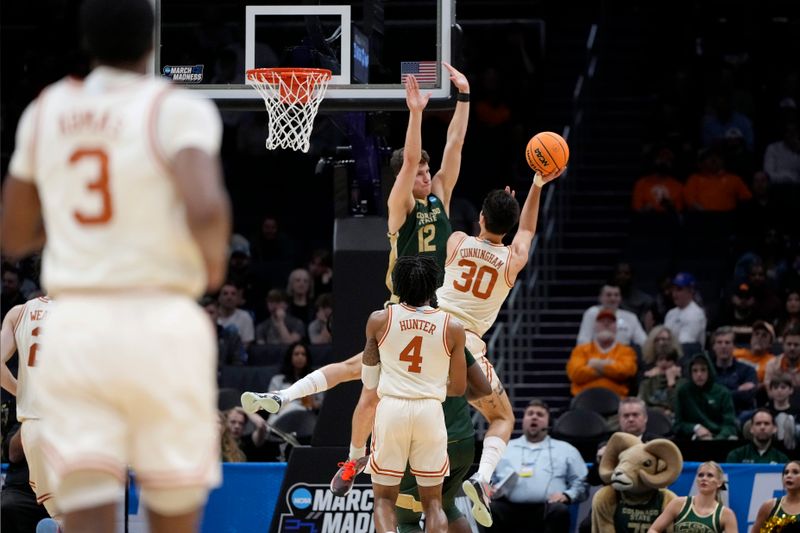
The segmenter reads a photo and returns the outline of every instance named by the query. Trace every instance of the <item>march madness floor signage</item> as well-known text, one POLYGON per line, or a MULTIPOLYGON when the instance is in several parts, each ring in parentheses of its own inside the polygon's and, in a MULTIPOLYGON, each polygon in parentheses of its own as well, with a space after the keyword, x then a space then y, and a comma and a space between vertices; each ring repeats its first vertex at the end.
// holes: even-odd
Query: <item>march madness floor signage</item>
POLYGON ((330 480, 337 470, 337 463, 346 458, 349 449, 342 447, 317 447, 313 448, 294 448, 281 488, 270 531, 276 533, 374 533, 373 514, 373 493, 369 475, 362 474, 358 477, 352 490, 346 497, 335 497, 329 490, 330 480))

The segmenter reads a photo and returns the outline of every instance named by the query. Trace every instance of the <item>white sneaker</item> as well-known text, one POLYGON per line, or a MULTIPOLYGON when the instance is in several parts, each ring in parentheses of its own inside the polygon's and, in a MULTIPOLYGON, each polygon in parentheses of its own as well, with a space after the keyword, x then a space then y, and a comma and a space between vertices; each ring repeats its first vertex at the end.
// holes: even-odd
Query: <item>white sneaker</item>
POLYGON ((473 505, 471 511, 473 516, 478 523, 485 527, 491 527, 493 522, 490 505, 490 488, 488 484, 482 481, 477 472, 476 473, 468 480, 463 481, 462 488, 467 497, 471 500, 473 505))
POLYGON ((243 409, 249 413, 255 413, 261 409, 273 414, 279 411, 283 403, 283 399, 279 392, 255 393, 257 392, 244 392, 241 397, 241 404, 243 409))

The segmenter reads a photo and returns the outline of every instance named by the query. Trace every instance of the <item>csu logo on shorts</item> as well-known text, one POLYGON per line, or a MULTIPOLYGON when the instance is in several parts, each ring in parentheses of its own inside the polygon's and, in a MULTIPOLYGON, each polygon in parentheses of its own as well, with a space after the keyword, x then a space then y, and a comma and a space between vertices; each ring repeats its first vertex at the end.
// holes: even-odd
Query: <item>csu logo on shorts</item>
POLYGON ((311 506, 312 502, 312 495, 308 489, 304 488, 297 488, 291 493, 290 498, 291 503, 295 508, 300 509, 306 509, 311 506))

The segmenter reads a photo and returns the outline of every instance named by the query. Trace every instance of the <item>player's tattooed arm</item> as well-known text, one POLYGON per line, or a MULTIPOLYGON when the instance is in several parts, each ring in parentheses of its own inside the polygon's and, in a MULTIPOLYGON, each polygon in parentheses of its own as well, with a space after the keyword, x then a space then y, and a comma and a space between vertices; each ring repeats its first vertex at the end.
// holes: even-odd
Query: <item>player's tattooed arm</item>
POLYGON ((374 338, 369 338, 367 340, 362 358, 362 364, 369 366, 374 366, 378 364, 380 360, 380 358, 377 340, 374 338))

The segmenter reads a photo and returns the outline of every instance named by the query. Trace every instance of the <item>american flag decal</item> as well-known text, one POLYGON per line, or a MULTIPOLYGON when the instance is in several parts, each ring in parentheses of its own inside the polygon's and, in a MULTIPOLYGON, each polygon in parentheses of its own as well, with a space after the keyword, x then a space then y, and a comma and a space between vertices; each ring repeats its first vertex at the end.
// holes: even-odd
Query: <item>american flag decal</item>
POLYGON ((438 74, 438 63, 435 61, 412 61, 408 62, 401 62, 401 83, 405 82, 405 76, 413 74, 419 83, 436 83, 438 74))

